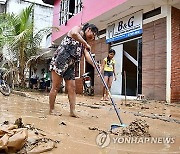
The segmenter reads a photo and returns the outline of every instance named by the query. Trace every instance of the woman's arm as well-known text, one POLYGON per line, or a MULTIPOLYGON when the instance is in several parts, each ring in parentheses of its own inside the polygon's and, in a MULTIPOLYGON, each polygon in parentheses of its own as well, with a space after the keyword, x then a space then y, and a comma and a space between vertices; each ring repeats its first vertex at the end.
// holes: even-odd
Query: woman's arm
POLYGON ((105 60, 103 60, 101 67, 101 71, 100 69, 101 75, 103 73, 105 64, 106 64, 105 60))
POLYGON ((115 80, 114 78, 115 82, 117 78, 116 76, 115 67, 115 62, 113 65, 113 71, 115 80))
POLYGON ((67 35, 73 38, 83 44, 85 47, 86 48, 90 50, 91 50, 91 48, 89 44, 83 39, 82 34, 80 34, 82 29, 82 26, 76 26, 74 27, 69 31, 67 35))
POLYGON ((91 56, 90 56, 88 51, 86 50, 88 49, 84 49, 84 55, 86 59, 87 62, 93 66, 94 66, 93 62, 92 61, 91 56))

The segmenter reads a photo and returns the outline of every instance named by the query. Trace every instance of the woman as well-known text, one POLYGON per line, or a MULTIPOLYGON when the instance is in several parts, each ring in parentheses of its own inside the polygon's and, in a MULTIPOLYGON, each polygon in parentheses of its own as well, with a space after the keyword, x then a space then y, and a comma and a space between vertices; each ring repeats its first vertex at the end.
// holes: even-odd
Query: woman
POLYGON ((52 87, 49 95, 49 99, 50 109, 48 113, 53 114, 54 110, 54 106, 57 93, 60 87, 60 84, 63 78, 65 80, 68 93, 68 97, 70 105, 70 116, 74 117, 78 117, 75 112, 76 95, 75 90, 75 63, 80 61, 83 52, 87 62, 89 62, 92 66, 93 64, 89 54, 87 50, 91 50, 91 46, 87 43, 95 39, 95 37, 98 33, 98 29, 94 24, 90 24, 88 23, 83 26, 76 26, 69 31, 67 35, 62 41, 60 45, 56 51, 55 52, 50 65, 50 69, 52 76, 52 87))
MULTIPOLYGON (((104 58, 101 68, 101 74, 104 70, 104 79, 110 91, 113 79, 113 75, 114 73, 114 78, 116 81, 115 65, 115 60, 113 58, 115 54, 115 50, 111 49, 110 49, 107 57, 105 58, 104 58)), ((110 100, 108 98, 108 94, 107 89, 106 91, 104 85, 103 88, 103 96, 101 100, 102 101, 106 101, 110 100)))

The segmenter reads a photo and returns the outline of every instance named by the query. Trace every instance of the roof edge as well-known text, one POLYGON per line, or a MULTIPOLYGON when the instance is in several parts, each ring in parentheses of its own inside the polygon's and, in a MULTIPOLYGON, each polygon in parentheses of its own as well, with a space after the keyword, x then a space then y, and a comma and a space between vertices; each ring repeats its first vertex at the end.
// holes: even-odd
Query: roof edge
POLYGON ((54 5, 54 0, 42 0, 45 4, 54 5))

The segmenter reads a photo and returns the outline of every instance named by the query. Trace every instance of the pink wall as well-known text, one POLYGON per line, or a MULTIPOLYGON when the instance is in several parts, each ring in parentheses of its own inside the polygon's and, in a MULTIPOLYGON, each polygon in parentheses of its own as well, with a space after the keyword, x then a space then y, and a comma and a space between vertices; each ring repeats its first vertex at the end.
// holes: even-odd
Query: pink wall
POLYGON ((60 1, 62 0, 55 0, 54 7, 53 24, 53 26, 55 26, 60 28, 60 31, 56 32, 53 32, 52 37, 52 41, 56 40, 57 39, 68 32, 72 27, 76 25, 80 25, 81 23, 81 15, 82 17, 82 23, 88 22, 89 20, 93 19, 98 16, 125 2, 126 0, 83 0, 83 17, 82 14, 82 10, 80 13, 73 17, 68 20, 68 22, 66 26, 62 25, 59 27, 59 23, 60 1))

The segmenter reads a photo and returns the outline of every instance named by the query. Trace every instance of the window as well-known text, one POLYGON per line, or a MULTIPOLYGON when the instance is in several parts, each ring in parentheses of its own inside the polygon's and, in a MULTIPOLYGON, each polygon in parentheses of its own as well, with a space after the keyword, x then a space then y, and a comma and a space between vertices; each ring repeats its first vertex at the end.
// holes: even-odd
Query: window
POLYGON ((82 0, 75 0, 75 14, 79 13, 82 9, 82 0))
POLYGON ((143 16, 143 20, 147 19, 154 16, 161 14, 161 7, 157 8, 148 12, 144 13, 143 16))
POLYGON ((68 8, 68 4, 69 0, 62 0, 61 3, 60 10, 61 8, 60 15, 60 25, 65 24, 68 19, 68 12, 69 12, 68 8))
POLYGON ((61 0, 60 7, 60 25, 65 24, 66 24, 69 19, 76 14, 82 10, 82 0, 61 0))

